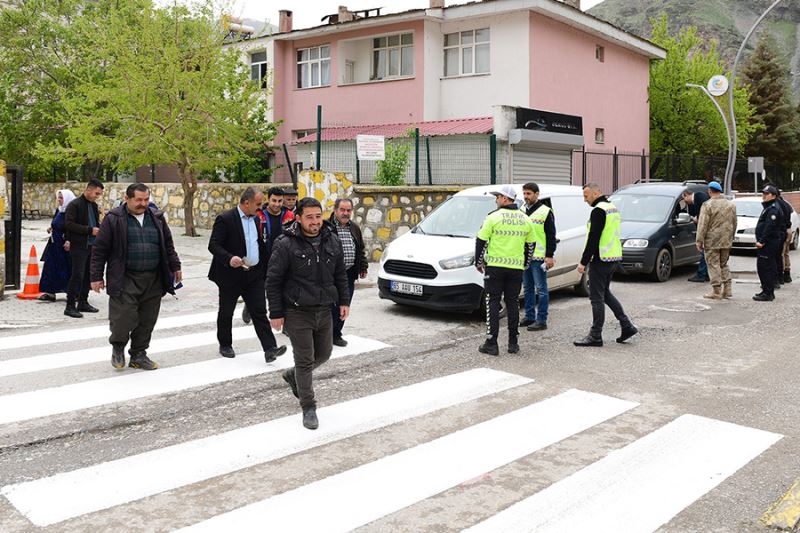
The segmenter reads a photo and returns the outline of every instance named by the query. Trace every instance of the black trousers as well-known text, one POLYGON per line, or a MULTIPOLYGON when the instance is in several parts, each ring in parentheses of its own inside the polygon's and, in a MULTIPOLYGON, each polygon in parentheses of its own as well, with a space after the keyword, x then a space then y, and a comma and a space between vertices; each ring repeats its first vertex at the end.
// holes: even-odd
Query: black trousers
POLYGON ((331 314, 328 306, 317 306, 319 307, 299 308, 290 307, 286 309, 284 332, 289 336, 292 346, 295 368, 295 377, 301 406, 304 410, 316 406, 315 396, 313 388, 313 370, 329 360, 332 351, 331 314))
POLYGON ((602 338, 602 332, 605 320, 605 305, 610 308, 623 328, 632 326, 630 319, 625 313, 622 305, 610 291, 610 285, 613 274, 617 267, 617 262, 592 261, 589 268, 589 284, 593 321, 590 331, 590 336, 597 338, 602 338))
POLYGON ((72 307, 76 305, 76 302, 86 302, 88 299, 88 294, 90 286, 90 275, 89 262, 91 257, 92 245, 87 248, 71 248, 69 252, 72 266, 71 274, 67 289, 67 306, 72 307))
POLYGON ((776 241, 771 243, 765 243, 764 247, 758 250, 757 255, 757 270, 763 293, 769 295, 773 295, 779 272, 777 268, 777 263, 776 256, 782 253, 782 243, 776 241))
MULTIPOLYGON (((339 306, 345 304, 334 303, 331 307, 332 326, 334 339, 341 337, 343 328, 345 322, 340 319, 340 311, 339 306)), ((355 265, 346 270, 350 299, 351 300, 345 303, 348 305, 353 301, 355 282, 358 276, 355 265)))
POLYGON ((500 302, 502 297, 506 307, 509 335, 509 339, 515 341, 518 337, 519 313, 519 297, 522 284, 523 270, 494 267, 485 267, 484 284, 487 301, 487 339, 492 342, 497 342, 499 331, 499 322, 500 302))
POLYGON ((219 285, 219 307, 217 319, 217 336, 220 346, 232 346, 232 320, 238 298, 242 297, 251 315, 254 328, 264 350, 278 346, 267 319, 266 300, 264 288, 264 272, 262 268, 251 269, 245 273, 245 281, 240 285, 219 285))
POLYGON ((162 285, 159 272, 156 270, 148 272, 126 272, 121 294, 117 296, 111 296, 109 300, 109 317, 111 334, 109 340, 112 345, 124 349, 130 339, 131 343, 129 353, 134 354, 145 352, 149 345, 154 327, 158 319, 162 297, 162 285))
POLYGON ((787 237, 785 232, 783 232, 780 242, 774 257, 775 263, 776 273, 775 284, 783 284, 783 279, 782 274, 784 270, 783 257, 783 253, 782 253, 784 244, 787 237))

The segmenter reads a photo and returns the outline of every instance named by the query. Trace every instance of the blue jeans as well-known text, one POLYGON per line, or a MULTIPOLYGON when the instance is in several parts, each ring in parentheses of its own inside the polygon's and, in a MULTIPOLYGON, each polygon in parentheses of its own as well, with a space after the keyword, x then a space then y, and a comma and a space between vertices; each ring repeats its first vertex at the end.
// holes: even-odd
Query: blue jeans
POLYGON ((697 276, 701 278, 709 278, 707 264, 705 259, 705 255, 703 251, 701 251, 700 259, 698 265, 697 276))
POLYGON ((525 318, 529 320, 533 320, 546 325, 548 316, 549 294, 547 283, 547 272, 542 269, 543 261, 533 261, 523 274, 524 295, 525 313, 525 318), (537 303, 537 294, 538 296, 538 306, 537 303))

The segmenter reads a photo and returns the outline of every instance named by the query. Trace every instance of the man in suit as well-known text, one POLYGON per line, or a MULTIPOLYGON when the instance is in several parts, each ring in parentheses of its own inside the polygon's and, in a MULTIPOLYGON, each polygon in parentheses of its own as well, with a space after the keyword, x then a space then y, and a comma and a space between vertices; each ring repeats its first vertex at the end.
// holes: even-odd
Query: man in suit
POLYGON ((103 193, 104 187, 103 183, 96 179, 91 179, 86 186, 84 193, 69 204, 65 211, 65 228, 66 240, 70 242, 70 255, 72 268, 67 290, 67 302, 64 315, 74 318, 82 318, 84 313, 95 313, 99 311, 88 302, 90 270, 89 265, 94 242, 99 232, 100 220, 100 214, 97 202, 103 193))
POLYGON ((264 289, 267 269, 267 247, 262 235, 261 224, 256 214, 264 199, 264 194, 249 186, 242 194, 238 206, 219 215, 215 220, 208 248, 213 256, 208 278, 217 284, 219 289, 219 308, 217 320, 217 335, 222 357, 234 358, 235 354, 232 345, 232 318, 238 298, 242 297, 250 313, 255 330, 265 354, 265 362, 270 363, 286 351, 286 346, 278 346, 267 319, 265 293, 264 289))

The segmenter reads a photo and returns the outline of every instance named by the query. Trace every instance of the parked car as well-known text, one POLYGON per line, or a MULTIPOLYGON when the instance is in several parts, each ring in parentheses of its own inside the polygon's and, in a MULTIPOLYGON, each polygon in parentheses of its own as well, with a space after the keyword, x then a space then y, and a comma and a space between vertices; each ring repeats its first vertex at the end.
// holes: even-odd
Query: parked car
MULTIPOLYGON (((483 276, 474 267, 475 238, 487 214, 496 209, 495 198, 491 193, 497 186, 481 186, 463 190, 441 204, 411 231, 397 238, 385 249, 381 260, 378 280, 379 296, 397 303, 437 310, 468 313, 480 309, 484 301, 483 276)), ((590 209, 583 201, 581 187, 543 184, 540 188, 540 199, 552 207, 556 220, 558 247, 555 256, 556 266, 548 272, 549 289, 554 290, 566 287, 574 287, 584 295, 588 294, 588 280, 576 271, 584 246, 590 209)), ((522 185, 513 185, 518 192, 517 204, 522 205, 522 185)))
POLYGON ((655 182, 633 184, 621 188, 610 197, 610 201, 618 208, 621 218, 620 236, 623 249, 623 258, 621 264, 622 273, 645 273, 655 280, 663 283, 670 278, 673 268, 677 266, 698 263, 700 255, 695 246, 696 228, 687 211, 681 195, 687 188, 692 192, 706 192, 706 185, 690 182, 684 183, 655 182))
MULTIPOLYGON (((755 229, 759 217, 763 209, 762 205, 761 198, 757 196, 751 197, 740 197, 733 200, 737 210, 737 228, 732 247, 735 249, 755 249, 755 229)), ((800 216, 793 208, 791 218, 792 241, 789 247, 793 250, 797 249, 800 238, 800 216)))

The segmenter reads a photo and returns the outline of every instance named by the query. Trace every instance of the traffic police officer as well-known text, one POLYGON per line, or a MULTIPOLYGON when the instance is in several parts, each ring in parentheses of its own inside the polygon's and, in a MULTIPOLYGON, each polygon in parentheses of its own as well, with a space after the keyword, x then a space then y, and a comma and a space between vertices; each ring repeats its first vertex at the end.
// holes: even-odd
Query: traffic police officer
POLYGON ((778 274, 776 267, 778 254, 782 253, 782 238, 785 232, 782 210, 776 201, 779 192, 773 185, 768 185, 762 191, 762 200, 763 210, 759 218, 756 228, 757 270, 761 284, 762 291, 752 297, 755 301, 774 301, 774 292, 778 274))
POLYGON ((535 241, 533 223, 527 215, 519 209, 515 202, 517 193, 513 185, 505 185, 492 193, 496 198, 497 209, 487 216, 477 236, 475 256, 477 270, 484 274, 484 285, 486 293, 487 323, 487 339, 479 348, 479 352, 495 356, 499 354, 498 344, 500 301, 502 296, 506 305, 509 334, 508 353, 518 353, 519 301, 523 272, 529 265, 533 252, 535 241))
POLYGON ((620 230, 621 218, 617 209, 602 193, 599 186, 594 183, 589 183, 582 188, 585 202, 593 207, 590 216, 587 239, 582 258, 578 267, 578 272, 583 274, 589 264, 589 284, 593 321, 589 334, 585 337, 573 343, 577 346, 603 346, 602 333, 605 317, 605 304, 611 309, 621 326, 621 335, 616 340, 621 343, 638 333, 637 329, 625 313, 621 304, 610 291, 611 278, 618 264, 622 259, 622 247, 620 239, 620 230))

